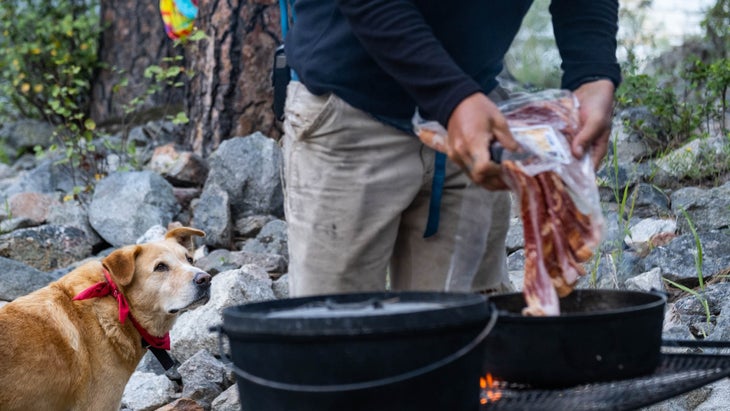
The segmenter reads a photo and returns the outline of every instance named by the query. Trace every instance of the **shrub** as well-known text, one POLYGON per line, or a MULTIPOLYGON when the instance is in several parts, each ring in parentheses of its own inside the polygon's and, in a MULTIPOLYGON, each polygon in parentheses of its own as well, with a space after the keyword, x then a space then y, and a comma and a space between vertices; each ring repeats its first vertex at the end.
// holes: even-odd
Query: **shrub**
POLYGON ((87 129, 91 81, 94 71, 99 65, 97 54, 97 44, 100 31, 98 0, 15 0, 3 1, 0 7, 0 23, 3 28, 0 38, 0 93, 6 96, 15 112, 27 118, 43 118, 55 125, 62 125, 72 131, 83 131, 87 129))

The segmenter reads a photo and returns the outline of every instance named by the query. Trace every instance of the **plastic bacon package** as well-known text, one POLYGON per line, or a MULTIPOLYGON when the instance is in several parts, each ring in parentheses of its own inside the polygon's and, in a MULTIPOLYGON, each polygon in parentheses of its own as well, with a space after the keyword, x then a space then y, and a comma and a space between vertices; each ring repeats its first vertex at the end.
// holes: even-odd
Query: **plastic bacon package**
POLYGON ((601 241, 605 224, 601 208, 593 165, 589 155, 577 160, 572 154, 569 143, 579 130, 580 124, 578 99, 568 90, 548 90, 539 93, 526 95, 508 100, 499 105, 508 122, 511 132, 524 152, 518 153, 504 152, 502 158, 504 180, 518 198, 523 225, 525 246, 525 274, 523 290, 527 306, 522 312, 526 315, 560 315, 559 298, 569 294, 586 271, 582 264, 590 260, 601 241))
MULTIPOLYGON (((489 150, 493 153, 499 152, 503 170, 503 179, 513 192, 519 204, 520 216, 523 222, 525 246, 525 273, 523 291, 527 305, 523 312, 527 316, 560 315, 559 298, 569 294, 586 271, 582 264, 591 259, 601 240, 605 224, 600 204, 593 165, 589 154, 578 160, 572 155, 569 142, 578 132, 580 125, 578 100, 569 90, 551 90, 526 94, 501 102, 498 106, 506 118, 511 131, 521 148, 519 152, 489 150)), ((447 132, 439 123, 424 120, 416 114, 413 120, 414 130, 424 144, 438 151, 446 152, 447 132)))

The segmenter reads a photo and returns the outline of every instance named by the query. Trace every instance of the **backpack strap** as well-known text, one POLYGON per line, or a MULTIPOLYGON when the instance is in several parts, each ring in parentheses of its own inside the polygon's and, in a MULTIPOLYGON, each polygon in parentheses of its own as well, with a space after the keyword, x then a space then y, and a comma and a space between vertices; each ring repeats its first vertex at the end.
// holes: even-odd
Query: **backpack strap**
POLYGON ((293 6, 294 4, 294 0, 279 0, 281 22, 282 36, 283 39, 286 35, 290 26, 294 21, 294 10, 293 6))

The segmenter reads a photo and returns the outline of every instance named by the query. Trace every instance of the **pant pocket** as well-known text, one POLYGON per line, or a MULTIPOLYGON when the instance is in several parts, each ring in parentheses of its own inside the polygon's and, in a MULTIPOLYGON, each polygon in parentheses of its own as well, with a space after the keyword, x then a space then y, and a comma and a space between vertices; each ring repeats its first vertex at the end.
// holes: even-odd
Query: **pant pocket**
POLYGON ((287 93, 287 99, 285 109, 284 132, 296 140, 304 140, 312 137, 317 129, 322 125, 331 114, 334 108, 335 97, 331 92, 323 95, 316 95, 312 93, 300 82, 290 82, 287 93))

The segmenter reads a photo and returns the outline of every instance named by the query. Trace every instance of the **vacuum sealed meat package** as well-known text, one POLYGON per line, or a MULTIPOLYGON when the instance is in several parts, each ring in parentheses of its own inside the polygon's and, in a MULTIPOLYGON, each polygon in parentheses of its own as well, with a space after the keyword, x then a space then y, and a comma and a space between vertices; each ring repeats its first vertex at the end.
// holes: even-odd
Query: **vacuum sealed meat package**
POLYGON ((517 154, 506 152, 502 159, 504 180, 518 198, 524 231, 525 273, 523 291, 527 306, 522 312, 526 315, 560 315, 559 298, 569 294, 586 271, 582 264, 591 259, 602 238, 604 224, 592 161, 589 155, 577 160, 571 153, 570 142, 580 128, 577 98, 568 90, 548 90, 543 92, 519 97, 499 105, 517 142, 525 153, 517 154))
MULTIPOLYGON (((570 142, 580 128, 577 98, 568 90, 547 90, 538 93, 523 95, 497 105, 506 118, 512 134, 521 147, 519 152, 502 151, 503 179, 513 192, 518 202, 524 231, 525 271, 523 289, 526 305, 523 314, 536 316, 547 315, 560 315, 559 298, 569 294, 586 271, 582 264, 591 259, 602 238, 604 226, 593 165, 589 155, 577 160, 571 153, 570 142)), ((422 142, 439 151, 445 152, 447 138, 446 131, 438 123, 425 121, 416 115, 414 119, 414 128, 422 142)))

